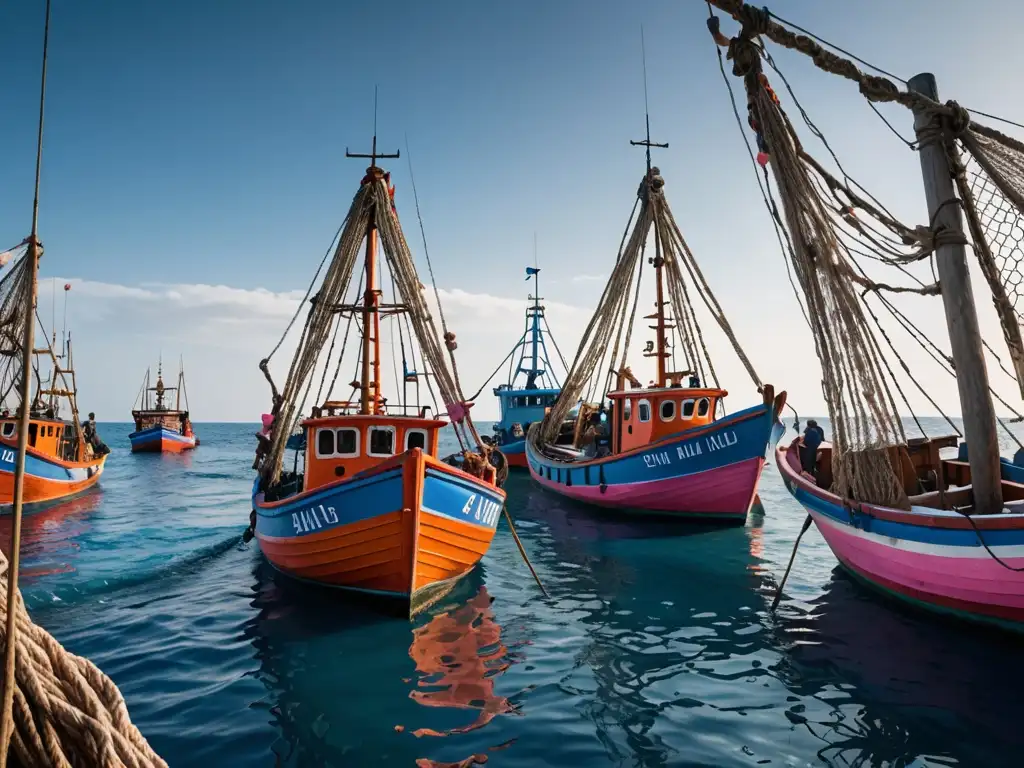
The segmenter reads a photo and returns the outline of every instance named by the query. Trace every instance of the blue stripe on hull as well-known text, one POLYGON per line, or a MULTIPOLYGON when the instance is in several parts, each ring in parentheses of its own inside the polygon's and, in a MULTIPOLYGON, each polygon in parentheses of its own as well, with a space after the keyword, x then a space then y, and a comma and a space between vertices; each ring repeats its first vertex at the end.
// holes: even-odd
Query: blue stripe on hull
MULTIPOLYGON (((784 476, 789 493, 805 507, 821 514, 842 525, 856 528, 871 533, 896 539, 938 545, 976 548, 982 546, 975 531, 971 529, 945 529, 930 527, 923 519, 921 525, 884 520, 862 513, 853 513, 840 505, 789 483, 784 476)), ((1009 530, 985 529, 983 535, 985 543, 991 546, 1001 546, 1024 545, 1024 530, 1009 530)), ((928 509, 928 515, 943 515, 941 510, 928 509)))
POLYGON ((434 469, 428 467, 424 480, 422 505, 423 510, 443 517, 493 530, 497 524, 504 501, 502 497, 491 489, 464 478, 434 469))
POLYGON ((770 406, 758 405, 713 423, 711 431, 702 426, 689 431, 700 433, 688 438, 687 430, 638 452, 589 461, 583 466, 551 460, 537 451, 526 441, 526 453, 531 472, 564 485, 615 485, 677 478, 764 456, 772 438, 774 420, 770 406))
POLYGON ((299 539, 305 536, 401 510, 403 506, 403 466, 398 467, 364 478, 357 477, 323 488, 304 492, 289 498, 278 506, 268 506, 263 500, 263 494, 257 492, 258 478, 253 487, 253 505, 257 512, 256 534, 263 536, 299 539))
POLYGON ((194 444, 194 437, 190 438, 179 433, 158 425, 129 434, 129 439, 133 449, 145 447, 152 445, 159 445, 162 440, 168 440, 189 445, 194 444))
POLYGON ((516 455, 525 453, 526 449, 526 442, 524 438, 513 442, 499 444, 500 451, 507 456, 510 455, 516 455))
MULTIPOLYGON (((75 482, 85 480, 92 476, 89 472, 92 468, 92 474, 96 474, 99 461, 87 468, 73 467, 66 467, 54 462, 26 452, 25 463, 25 473, 33 476, 48 480, 62 482, 75 482)), ((0 473, 13 474, 16 454, 16 450, 5 443, 0 446, 0 473)))

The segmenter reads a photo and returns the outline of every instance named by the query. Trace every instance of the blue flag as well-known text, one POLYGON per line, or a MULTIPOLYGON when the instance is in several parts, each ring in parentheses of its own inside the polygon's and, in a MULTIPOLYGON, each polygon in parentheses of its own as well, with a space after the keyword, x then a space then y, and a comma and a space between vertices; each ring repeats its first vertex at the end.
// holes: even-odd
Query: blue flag
POLYGON ((533 267, 526 267, 526 275, 527 275, 526 279, 539 273, 540 269, 533 267))

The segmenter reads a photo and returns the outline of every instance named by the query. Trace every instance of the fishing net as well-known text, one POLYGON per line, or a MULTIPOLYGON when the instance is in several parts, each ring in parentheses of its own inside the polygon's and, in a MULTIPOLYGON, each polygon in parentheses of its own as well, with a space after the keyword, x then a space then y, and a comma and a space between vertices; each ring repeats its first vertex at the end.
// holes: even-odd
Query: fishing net
MULTIPOLYGON (((596 309, 584 333, 560 396, 536 432, 531 431, 531 440, 538 446, 555 440, 569 412, 586 394, 588 399, 598 392, 601 399, 617 377, 638 383, 627 364, 649 237, 653 234, 655 255, 648 261, 661 270, 665 293, 665 351, 660 353, 651 342, 643 355, 650 357, 666 356, 666 377, 677 380, 684 374, 696 374, 701 380, 719 386, 718 378, 690 295, 696 294, 724 333, 759 390, 762 383, 740 345, 720 305, 707 282, 670 209, 664 191, 665 182, 658 168, 651 168, 638 187, 637 200, 616 263, 596 309), (672 308, 673 316, 668 318, 668 307, 672 308)), ((645 317, 651 321, 657 314, 645 317)))
MULTIPOLYGON (((457 430, 464 426, 480 447, 480 441, 467 411, 450 351, 454 349, 454 334, 446 334, 443 341, 431 313, 416 271, 414 260, 398 220, 383 171, 372 167, 354 197, 318 292, 312 297, 297 349, 290 365, 285 385, 279 394, 275 391, 274 419, 266 452, 257 456, 257 467, 268 485, 278 481, 288 440, 304 406, 319 364, 325 364, 335 348, 327 343, 337 316, 350 287, 364 239, 372 220, 380 238, 381 248, 395 282, 395 288, 411 322, 412 329, 432 378, 457 430)), ((266 374, 266 360, 260 364, 266 374)))
POLYGON ((960 133, 960 144, 971 157, 967 173, 957 174, 958 186, 963 199, 980 266, 989 288, 1021 393, 1024 398, 1024 342, 1021 337, 1020 323, 1024 320, 1024 188, 1024 147, 1008 137, 994 138, 981 133, 984 127, 973 125, 960 133))
POLYGON ((833 209, 820 190, 804 160, 800 141, 760 70, 757 50, 751 44, 745 61, 736 62, 746 86, 752 119, 770 154, 772 170, 790 240, 789 258, 806 303, 806 312, 822 369, 822 387, 833 431, 832 473, 834 491, 845 497, 893 507, 909 508, 908 498, 891 465, 886 449, 907 442, 886 380, 884 364, 851 276, 856 274, 834 221, 833 209))
POLYGON ((32 285, 26 246, 22 245, 0 254, 0 266, 5 272, 0 280, 0 408, 16 409, 20 404, 20 387, 26 314, 25 309, 30 300, 32 285))

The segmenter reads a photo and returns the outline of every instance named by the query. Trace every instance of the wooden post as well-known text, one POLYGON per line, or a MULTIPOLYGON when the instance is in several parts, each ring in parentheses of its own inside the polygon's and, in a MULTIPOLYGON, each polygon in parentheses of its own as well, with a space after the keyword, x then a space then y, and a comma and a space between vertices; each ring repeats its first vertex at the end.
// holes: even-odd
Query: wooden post
MULTIPOLYGON (((994 514, 1002 511, 999 452, 994 407, 991 397, 978 320, 971 284, 965 244, 943 244, 936 249, 936 261, 952 354, 955 365, 966 440, 968 444, 975 514, 994 514)), ((963 233, 961 214, 944 145, 939 141, 922 145, 919 152, 929 216, 935 229, 943 228, 954 233, 963 233)), ((937 84, 933 74, 921 73, 908 82, 909 89, 938 102, 937 84)), ((933 118, 921 110, 915 110, 915 130, 919 136, 931 127, 933 118)))

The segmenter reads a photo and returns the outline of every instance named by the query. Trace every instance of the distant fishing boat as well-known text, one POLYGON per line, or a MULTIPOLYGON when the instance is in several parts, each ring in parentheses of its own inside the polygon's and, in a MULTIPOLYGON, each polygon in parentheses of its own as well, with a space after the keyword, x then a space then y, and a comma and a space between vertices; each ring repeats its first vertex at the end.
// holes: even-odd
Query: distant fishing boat
POLYGON ((135 429, 129 436, 132 452, 176 453, 194 449, 199 443, 199 439, 195 434, 190 420, 184 379, 183 366, 179 367, 178 384, 174 387, 166 387, 162 380, 162 360, 158 365, 158 376, 155 386, 150 386, 150 369, 147 369, 141 390, 137 399, 132 413, 135 429), (173 391, 175 394, 175 409, 168 408, 165 398, 173 391), (185 409, 180 408, 184 395, 185 409))
MULTIPOLYGON (((99 438, 93 420, 81 424, 77 403, 77 384, 73 363, 72 343, 69 335, 63 340, 61 354, 55 353, 56 334, 52 343, 43 332, 44 347, 31 349, 32 366, 28 374, 32 391, 28 415, 23 500, 25 504, 38 504, 68 498, 86 490, 98 483, 109 451, 99 438), (61 418, 63 404, 69 409, 70 419, 61 418), (47 378, 42 377, 47 363, 50 369, 47 378)), ((27 252, 34 247, 27 242, 0 256, 0 262, 10 267, 0 283, 0 379, 3 387, 0 402, 0 510, 9 511, 14 500, 14 478, 21 412, 17 387, 22 381, 24 318, 20 307, 14 303, 24 296, 30 281, 29 269, 34 269, 42 248, 36 244, 33 258, 27 252), (13 410, 8 404, 8 398, 15 399, 13 410)))
POLYGON ((534 290, 529 297, 530 303, 526 310, 526 329, 512 350, 496 371, 501 369, 506 361, 518 359, 510 369, 508 382, 497 387, 492 391, 499 401, 500 419, 493 427, 494 435, 493 442, 501 449, 510 467, 526 468, 525 435, 532 423, 541 421, 547 409, 557 401, 561 386, 552 368, 545 341, 544 330, 551 336, 539 294, 538 279, 540 268, 526 267, 527 280, 534 279, 534 290), (521 374, 525 379, 524 386, 516 386, 521 374))
POLYGON ((632 143, 647 147, 647 171, 640 184, 634 216, 617 260, 556 404, 529 430, 526 451, 531 476, 544 487, 563 496, 600 507, 663 514, 678 518, 743 522, 754 501, 768 449, 784 432, 779 419, 787 395, 783 392, 776 396, 771 385, 762 385, 741 349, 671 214, 664 192, 664 179, 651 164, 650 147, 668 147, 650 142, 649 119, 647 140, 632 143), (697 291, 729 338, 762 396, 762 402, 728 416, 724 411, 725 389, 719 387, 689 296, 697 291), (643 386, 626 363, 644 263, 653 264, 656 296, 654 313, 646 316, 656 337, 647 343, 642 355, 655 361, 656 375, 649 385, 643 386), (653 227, 655 255, 646 259, 647 241, 653 227), (580 403, 584 393, 600 393, 600 401, 592 402, 589 395, 580 403), (669 317, 666 310, 671 302, 676 317, 669 317), (683 367, 669 368, 681 356, 683 367))
POLYGON ((259 365, 271 385, 273 410, 265 416, 256 456, 251 530, 266 557, 279 571, 298 579, 399 601, 412 615, 448 592, 488 551, 506 496, 498 485, 507 471, 500 452, 481 443, 454 375, 455 336, 442 326, 443 336, 437 331, 395 210, 390 175, 376 165, 378 155, 375 135, 371 155, 345 154, 371 159, 357 192, 317 292, 310 299, 304 331, 283 390, 279 393, 269 373, 269 357, 259 365), (393 403, 383 394, 380 341, 384 321, 401 348, 403 377, 393 403), (439 433, 448 423, 420 402, 420 383, 440 393, 462 452, 446 459, 439 458, 439 433), (334 392, 353 320, 358 320, 359 364, 347 399, 335 399, 334 392), (385 283, 378 274, 378 242, 391 273, 391 302, 383 301, 385 283), (364 240, 361 286, 346 300, 364 240), (294 448, 290 471, 285 469, 284 452, 294 448), (316 403, 306 416, 303 411, 307 396, 316 403), (417 372, 416 348, 421 349, 421 371, 417 372))

